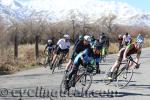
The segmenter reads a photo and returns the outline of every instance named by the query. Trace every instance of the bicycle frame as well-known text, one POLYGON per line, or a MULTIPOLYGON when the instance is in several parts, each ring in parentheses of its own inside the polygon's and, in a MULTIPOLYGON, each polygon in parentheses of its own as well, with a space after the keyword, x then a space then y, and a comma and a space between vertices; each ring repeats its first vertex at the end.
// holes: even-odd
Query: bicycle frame
POLYGON ((114 80, 116 78, 117 80, 117 77, 121 74, 124 69, 129 69, 127 68, 132 67, 128 65, 132 62, 136 64, 137 64, 130 55, 127 59, 127 62, 125 66, 126 67, 123 67, 120 71, 119 69, 121 64, 125 64, 126 63, 120 63, 115 72, 114 72, 115 78, 112 79, 114 80), (119 72, 118 73, 118 71, 119 71, 119 72))

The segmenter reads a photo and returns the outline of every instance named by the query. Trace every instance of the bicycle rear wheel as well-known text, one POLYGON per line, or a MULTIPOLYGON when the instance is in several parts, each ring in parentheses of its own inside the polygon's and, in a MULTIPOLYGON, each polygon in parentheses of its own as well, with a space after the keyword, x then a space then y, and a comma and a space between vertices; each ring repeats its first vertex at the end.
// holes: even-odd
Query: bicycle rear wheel
POLYGON ((128 68, 128 64, 126 64, 120 71, 122 72, 119 72, 119 75, 117 79, 117 84, 118 88, 122 88, 126 87, 131 80, 133 75, 133 69, 132 68, 128 68))

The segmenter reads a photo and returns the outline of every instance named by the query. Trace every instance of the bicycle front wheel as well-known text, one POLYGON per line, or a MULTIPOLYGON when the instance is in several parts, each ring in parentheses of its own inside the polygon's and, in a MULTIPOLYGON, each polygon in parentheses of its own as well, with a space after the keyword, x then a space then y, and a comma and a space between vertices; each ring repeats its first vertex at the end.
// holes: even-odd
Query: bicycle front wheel
POLYGON ((117 85, 119 88, 123 88, 126 87, 131 80, 133 75, 133 70, 134 69, 130 68, 125 67, 128 65, 124 65, 126 66, 124 67, 119 71, 121 71, 117 79, 117 85))
POLYGON ((89 90, 89 89, 92 83, 92 75, 90 74, 82 74, 84 75, 79 76, 81 75, 78 76, 77 74, 77 78, 75 79, 77 79, 76 86, 75 86, 78 91, 83 92, 81 91, 86 92, 89 90), (78 80, 78 78, 79 78, 79 79, 78 80))
POLYGON ((66 75, 64 75, 60 85, 60 93, 66 93, 68 91, 70 90, 66 90, 67 84, 66 75))
POLYGON ((60 57, 56 58, 56 59, 53 66, 52 70, 52 74, 53 74, 56 68, 57 66, 58 68, 59 58, 60 57))

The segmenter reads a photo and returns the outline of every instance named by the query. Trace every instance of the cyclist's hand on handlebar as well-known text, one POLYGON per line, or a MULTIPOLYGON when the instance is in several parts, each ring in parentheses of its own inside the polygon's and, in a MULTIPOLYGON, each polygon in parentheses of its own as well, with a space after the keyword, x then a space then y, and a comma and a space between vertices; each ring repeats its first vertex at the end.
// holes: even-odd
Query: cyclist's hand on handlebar
POLYGON ((140 64, 136 64, 134 68, 137 69, 139 69, 140 64))

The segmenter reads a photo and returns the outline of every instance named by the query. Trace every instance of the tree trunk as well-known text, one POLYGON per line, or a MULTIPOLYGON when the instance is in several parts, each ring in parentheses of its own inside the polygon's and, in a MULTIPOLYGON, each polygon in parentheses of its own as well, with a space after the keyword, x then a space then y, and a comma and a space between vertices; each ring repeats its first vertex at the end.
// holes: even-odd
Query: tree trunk
POLYGON ((17 60, 18 58, 18 38, 17 34, 15 34, 14 41, 14 60, 17 60))
POLYGON ((38 46, 39 42, 39 36, 37 34, 35 37, 35 51, 36 61, 38 64, 39 52, 39 44, 38 46))

